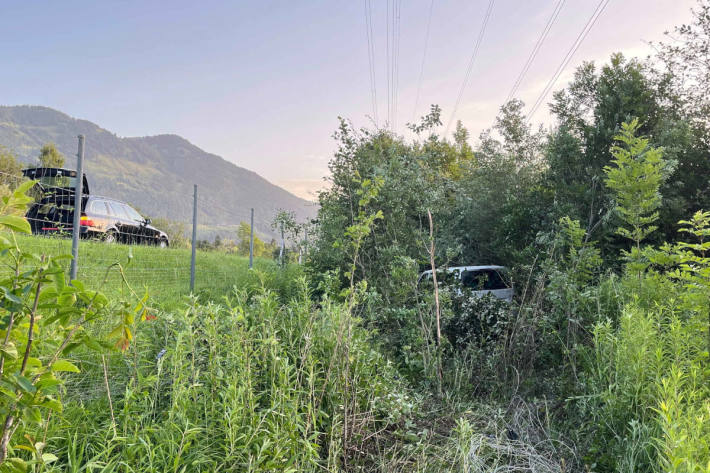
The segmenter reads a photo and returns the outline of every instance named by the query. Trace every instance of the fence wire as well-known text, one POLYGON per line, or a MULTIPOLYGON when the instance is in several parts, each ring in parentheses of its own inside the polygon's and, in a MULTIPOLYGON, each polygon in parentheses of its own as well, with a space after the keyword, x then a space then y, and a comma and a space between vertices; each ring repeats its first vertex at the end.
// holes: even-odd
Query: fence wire
MULTIPOLYGON (((86 215, 82 223, 83 237, 79 245, 78 277, 88 288, 103 291, 112 301, 123 295, 128 298, 148 292, 150 306, 182 301, 190 292, 191 253, 187 248, 154 248, 161 243, 160 237, 138 230, 127 230, 129 224, 143 223, 143 228, 148 229, 145 220, 129 206, 117 200, 88 194, 82 197, 81 208, 86 215), (125 222, 126 226, 111 226, 111 233, 91 230, 93 215, 104 216, 118 222, 125 222)), ((24 216, 29 221, 33 236, 15 235, 24 251, 55 256, 71 254, 71 237, 75 204, 74 185, 78 177, 71 171, 53 172, 43 171, 27 176, 0 171, 0 196, 7 195, 31 177, 39 182, 29 193, 34 199, 24 216)), ((138 357, 116 351, 103 355, 88 351, 80 353, 73 352, 66 357, 80 368, 80 372, 69 377, 61 389, 65 399, 80 402, 106 398, 107 386, 113 399, 120 398, 139 373, 157 371, 161 354, 142 353, 138 357)), ((249 276, 247 259, 236 255, 197 250, 196 259, 196 273, 195 294, 208 289, 224 294, 235 286, 242 286, 245 278, 249 276)), ((11 268, 0 265, 0 276, 9 276, 11 268)), ((66 259, 62 264, 68 275, 70 262, 66 259)), ((170 383, 166 376, 159 383, 170 383)), ((103 326, 99 331, 111 329, 103 326)))
MULTIPOLYGON (((190 255, 188 250, 182 249, 159 252, 146 251, 144 245, 160 246, 163 242, 170 244, 160 233, 147 224, 145 219, 127 204, 114 199, 89 194, 82 197, 82 240, 79 245, 78 278, 88 284, 94 289, 120 287, 123 280, 136 290, 152 290, 158 298, 168 294, 176 296, 189 293, 190 277, 190 255), (111 245, 107 246, 88 243, 88 239, 107 243, 144 244, 140 246, 111 245), (107 268, 117 262, 122 263, 123 275, 114 270, 106 275, 107 268)), ((24 170, 27 176, 0 171, 0 195, 9 193, 31 177, 38 183, 29 193, 35 200, 28 208, 25 217, 29 222, 34 236, 46 237, 23 242, 27 249, 54 255, 66 255, 71 253, 71 239, 75 201, 74 186, 78 178, 75 171, 46 168, 24 170)), ((230 254, 217 264, 217 259, 198 251, 196 262, 197 277, 195 291, 212 287, 228 287, 239 282, 238 273, 228 266, 229 258, 233 258, 235 264, 243 264, 239 259, 230 254)))

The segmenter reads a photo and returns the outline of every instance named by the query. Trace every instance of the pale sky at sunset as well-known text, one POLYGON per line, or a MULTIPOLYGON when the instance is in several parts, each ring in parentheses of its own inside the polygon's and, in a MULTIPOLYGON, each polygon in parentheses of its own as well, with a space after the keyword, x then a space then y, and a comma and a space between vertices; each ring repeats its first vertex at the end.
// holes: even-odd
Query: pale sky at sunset
MULTIPOLYGON (((364 0, 278 1, 40 1, 0 0, 0 59, 0 105, 44 105, 93 122, 121 136, 140 136, 167 133, 179 134, 199 146, 253 171, 301 196, 313 199, 312 191, 321 186, 334 145, 331 136, 340 115, 349 118, 357 125, 367 125, 372 114, 364 0)), ((475 137, 493 121, 558 0, 497 0, 456 116, 461 119, 475 137)), ((453 109, 489 0, 434 0, 417 116, 424 114, 430 103, 441 105, 445 123, 453 109)), ((646 42, 662 39, 663 32, 689 20, 693 0, 611 0, 555 87, 560 89, 583 60, 604 60, 614 51, 644 56, 651 51, 646 42)), ((431 0, 401 0, 396 131, 413 119, 431 0)), ((518 96, 531 106, 598 4, 598 0, 566 0, 554 26, 520 88, 518 96)), ((379 120, 387 118, 386 0, 371 0, 379 120)), ((543 121, 547 113, 542 109, 534 118, 543 121)))

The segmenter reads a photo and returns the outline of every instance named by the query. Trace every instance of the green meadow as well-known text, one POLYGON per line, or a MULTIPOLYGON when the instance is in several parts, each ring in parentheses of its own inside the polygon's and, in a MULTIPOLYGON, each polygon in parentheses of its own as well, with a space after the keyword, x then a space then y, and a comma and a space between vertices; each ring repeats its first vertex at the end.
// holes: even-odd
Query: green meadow
MULTIPOLYGON (((142 245, 108 244, 99 241, 81 240, 79 247, 79 262, 78 279, 92 289, 99 290, 110 298, 131 294, 131 290, 142 296, 148 292, 151 302, 163 308, 178 307, 185 296, 190 293, 190 278, 191 250, 183 248, 160 248, 142 245)), ((273 259, 255 258, 254 269, 250 272, 248 258, 222 252, 197 250, 196 255, 195 293, 210 298, 220 298, 232 291, 234 287, 253 287, 274 282, 278 277, 274 271, 279 267, 273 259)), ((71 240, 67 238, 28 236, 17 234, 16 238, 20 247, 27 252, 54 256, 71 254, 71 240)), ((69 258, 63 263, 69 274, 69 258)))

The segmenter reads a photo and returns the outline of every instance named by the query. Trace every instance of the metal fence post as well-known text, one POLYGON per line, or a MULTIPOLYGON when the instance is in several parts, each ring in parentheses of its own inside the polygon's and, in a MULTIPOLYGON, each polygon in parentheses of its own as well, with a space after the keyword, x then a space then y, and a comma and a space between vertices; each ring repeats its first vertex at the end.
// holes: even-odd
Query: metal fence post
POLYGON ((195 279, 196 256, 197 234, 197 186, 195 183, 194 187, 193 210, 193 217, 192 240, 191 267, 190 272, 190 292, 194 293, 195 279))
POLYGON ((77 165, 76 171, 77 177, 75 187, 73 223, 72 232, 72 257, 70 269, 70 281, 77 279, 78 267, 78 257, 81 219, 81 210, 83 186, 83 167, 84 153, 85 135, 78 135, 78 142, 77 165))
POLYGON ((280 265, 283 266, 283 259, 285 247, 284 230, 284 226, 282 221, 280 224, 281 242, 280 251, 279 253, 280 265))
POLYGON ((254 208, 251 208, 250 229, 250 235, 249 258, 249 269, 253 269, 253 257, 254 235, 254 208))

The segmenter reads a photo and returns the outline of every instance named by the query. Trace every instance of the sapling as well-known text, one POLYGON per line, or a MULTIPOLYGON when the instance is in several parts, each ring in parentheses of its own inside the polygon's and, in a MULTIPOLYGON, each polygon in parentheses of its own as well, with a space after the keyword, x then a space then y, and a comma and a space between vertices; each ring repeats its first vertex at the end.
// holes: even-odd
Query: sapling
POLYGON ((650 146, 648 138, 636 136, 640 126, 638 119, 633 119, 630 123, 624 122, 620 133, 614 137, 619 143, 611 147, 614 166, 604 166, 606 175, 605 184, 613 191, 616 202, 615 210, 625 225, 617 228, 616 233, 631 240, 633 244, 631 251, 624 254, 629 263, 629 268, 640 275, 644 268, 642 261, 640 243, 658 227, 654 223, 659 217, 658 210, 661 204, 660 187, 665 179, 666 162, 663 158, 663 149, 650 146))

